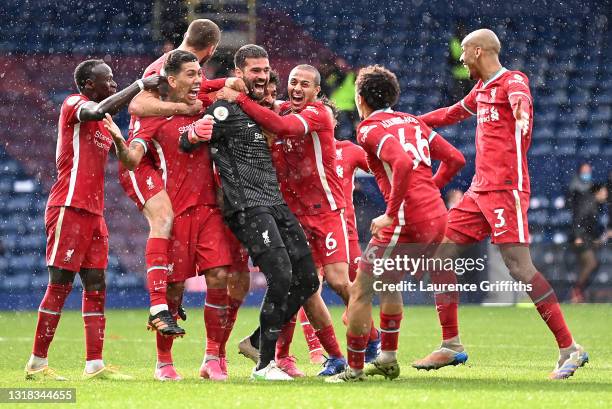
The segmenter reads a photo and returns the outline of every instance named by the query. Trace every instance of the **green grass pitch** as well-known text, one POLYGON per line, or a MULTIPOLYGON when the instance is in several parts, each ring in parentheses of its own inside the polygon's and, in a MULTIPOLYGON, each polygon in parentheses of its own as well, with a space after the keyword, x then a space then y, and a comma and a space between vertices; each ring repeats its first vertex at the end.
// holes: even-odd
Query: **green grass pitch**
MULTIPOLYGON (((36 383, 23 380, 23 367, 30 353, 36 318, 35 312, 0 312, 0 360, 2 371, 0 387, 76 387, 77 404, 54 404, 53 407, 114 408, 312 408, 449 408, 608 408, 612 407, 612 305, 564 306, 566 318, 577 340, 585 346, 591 356, 591 362, 566 381, 549 381, 547 376, 557 358, 556 344, 534 309, 510 307, 489 308, 469 306, 459 308, 462 339, 470 353, 467 365, 426 372, 413 369, 408 364, 432 350, 440 340, 434 307, 406 307, 402 328, 399 357, 402 373, 397 380, 370 379, 363 383, 330 385, 315 377, 318 367, 308 363, 305 343, 300 328, 296 329, 292 351, 298 357, 298 365, 310 376, 290 383, 254 383, 248 379, 253 364, 237 353, 236 343, 257 325, 257 309, 242 308, 228 347, 230 380, 222 384, 199 380, 198 374, 203 352, 203 322, 201 309, 190 309, 188 321, 183 324, 189 334, 175 342, 174 355, 176 367, 185 379, 178 383, 160 383, 152 379, 155 357, 154 336, 145 330, 146 312, 133 310, 107 310, 107 329, 105 345, 105 362, 120 365, 123 371, 136 377, 135 382, 85 381, 80 380, 84 356, 83 330, 80 314, 75 311, 65 312, 50 351, 50 365, 72 381, 36 383)), ((337 333, 344 348, 345 340, 340 308, 333 308, 337 333)), ((0 405, 0 409, 4 407, 41 407, 33 404, 0 405)))

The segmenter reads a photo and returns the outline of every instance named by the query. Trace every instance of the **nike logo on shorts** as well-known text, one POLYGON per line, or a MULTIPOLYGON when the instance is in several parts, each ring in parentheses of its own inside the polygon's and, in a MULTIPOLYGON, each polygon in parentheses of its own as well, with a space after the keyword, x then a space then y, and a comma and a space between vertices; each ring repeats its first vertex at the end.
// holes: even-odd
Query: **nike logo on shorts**
POLYGON ((507 232, 509 230, 504 230, 500 232, 494 232, 494 237, 500 236, 501 235, 507 232))
POLYGON ((328 257, 332 255, 339 250, 337 249, 330 252, 327 252, 326 255, 328 257))

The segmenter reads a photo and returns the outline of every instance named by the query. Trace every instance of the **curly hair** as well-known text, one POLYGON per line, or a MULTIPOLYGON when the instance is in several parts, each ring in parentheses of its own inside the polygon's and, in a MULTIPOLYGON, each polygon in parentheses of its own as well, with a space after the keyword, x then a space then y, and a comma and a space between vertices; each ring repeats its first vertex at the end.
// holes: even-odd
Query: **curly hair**
POLYGON ((368 66, 359 70, 355 84, 357 94, 362 96, 369 107, 374 110, 382 109, 394 106, 398 101, 400 93, 400 88, 399 83, 395 74, 381 65, 374 65, 368 66))

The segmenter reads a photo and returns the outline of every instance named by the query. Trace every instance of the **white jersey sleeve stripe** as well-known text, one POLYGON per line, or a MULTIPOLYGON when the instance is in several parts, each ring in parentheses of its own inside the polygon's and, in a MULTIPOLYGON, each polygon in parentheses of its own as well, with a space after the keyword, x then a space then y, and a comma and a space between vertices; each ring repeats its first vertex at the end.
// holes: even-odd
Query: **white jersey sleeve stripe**
POLYGON ((64 206, 71 206, 72 198, 74 194, 78 173, 79 162, 80 156, 80 123, 74 124, 72 145, 73 151, 73 165, 70 174, 69 187, 64 206))
POLYGON ((384 136, 379 143, 376 154, 376 155, 380 160, 380 154, 382 150, 382 148, 385 142, 388 138, 392 138, 393 136, 389 134, 388 134, 384 136))
POLYGON ((146 142, 143 139, 139 138, 135 138, 131 141, 134 142, 136 142, 142 145, 144 149, 145 153, 146 154, 148 150, 148 146, 146 142))
POLYGON ((430 142, 430 144, 433 139, 434 139, 437 134, 435 131, 432 131, 428 137, 428 142, 430 142))
POLYGON ((303 125, 305 130, 304 134, 308 134, 309 130, 308 124, 304 118, 299 114, 295 114, 296 117, 301 121, 303 125))
POLYGON ((466 111, 472 115, 476 115, 476 113, 475 113, 467 107, 464 101, 464 99, 461 100, 461 105, 466 111))
POLYGON ((508 97, 515 95, 521 95, 525 97, 529 100, 530 104, 532 104, 532 102, 531 97, 527 94, 523 92, 517 91, 509 94, 508 97))
POLYGON ((338 208, 330 188, 325 171, 323 163, 322 150, 321 143, 317 132, 312 132, 311 135, 312 135, 317 171, 321 183, 326 195, 329 204, 332 211, 336 210, 338 208))

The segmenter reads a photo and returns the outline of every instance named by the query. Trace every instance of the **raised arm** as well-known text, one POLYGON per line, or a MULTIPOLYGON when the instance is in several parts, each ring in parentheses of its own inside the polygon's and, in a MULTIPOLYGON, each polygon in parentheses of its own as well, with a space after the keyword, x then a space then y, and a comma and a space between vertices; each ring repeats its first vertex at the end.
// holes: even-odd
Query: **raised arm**
POLYGON ((159 98, 159 94, 155 92, 143 91, 134 98, 131 102, 128 109, 129 113, 132 115, 140 117, 163 116, 167 117, 175 115, 185 115, 190 116, 195 115, 202 111, 203 106, 202 101, 198 100, 193 104, 188 104, 180 102, 176 102, 164 101, 159 98))
POLYGON ((466 162, 463 154, 440 135, 434 132, 429 141, 430 154, 432 159, 441 161, 440 165, 436 173, 433 177, 433 181, 439 189, 441 189, 452 180, 453 177, 464 167, 466 162))
POLYGON ((133 140, 128 147, 123 137, 119 128, 112 119, 111 115, 107 113, 103 120, 104 126, 109 132, 114 140, 117 156, 122 165, 129 170, 134 170, 138 165, 146 152, 146 143, 139 139, 133 140))
POLYGON ((157 76, 151 76, 147 78, 136 80, 133 84, 98 103, 91 101, 86 103, 79 109, 78 120, 82 122, 91 121, 98 121, 104 118, 106 113, 113 115, 130 102, 140 91, 144 90, 148 91, 155 90, 166 81, 165 77, 157 76))

